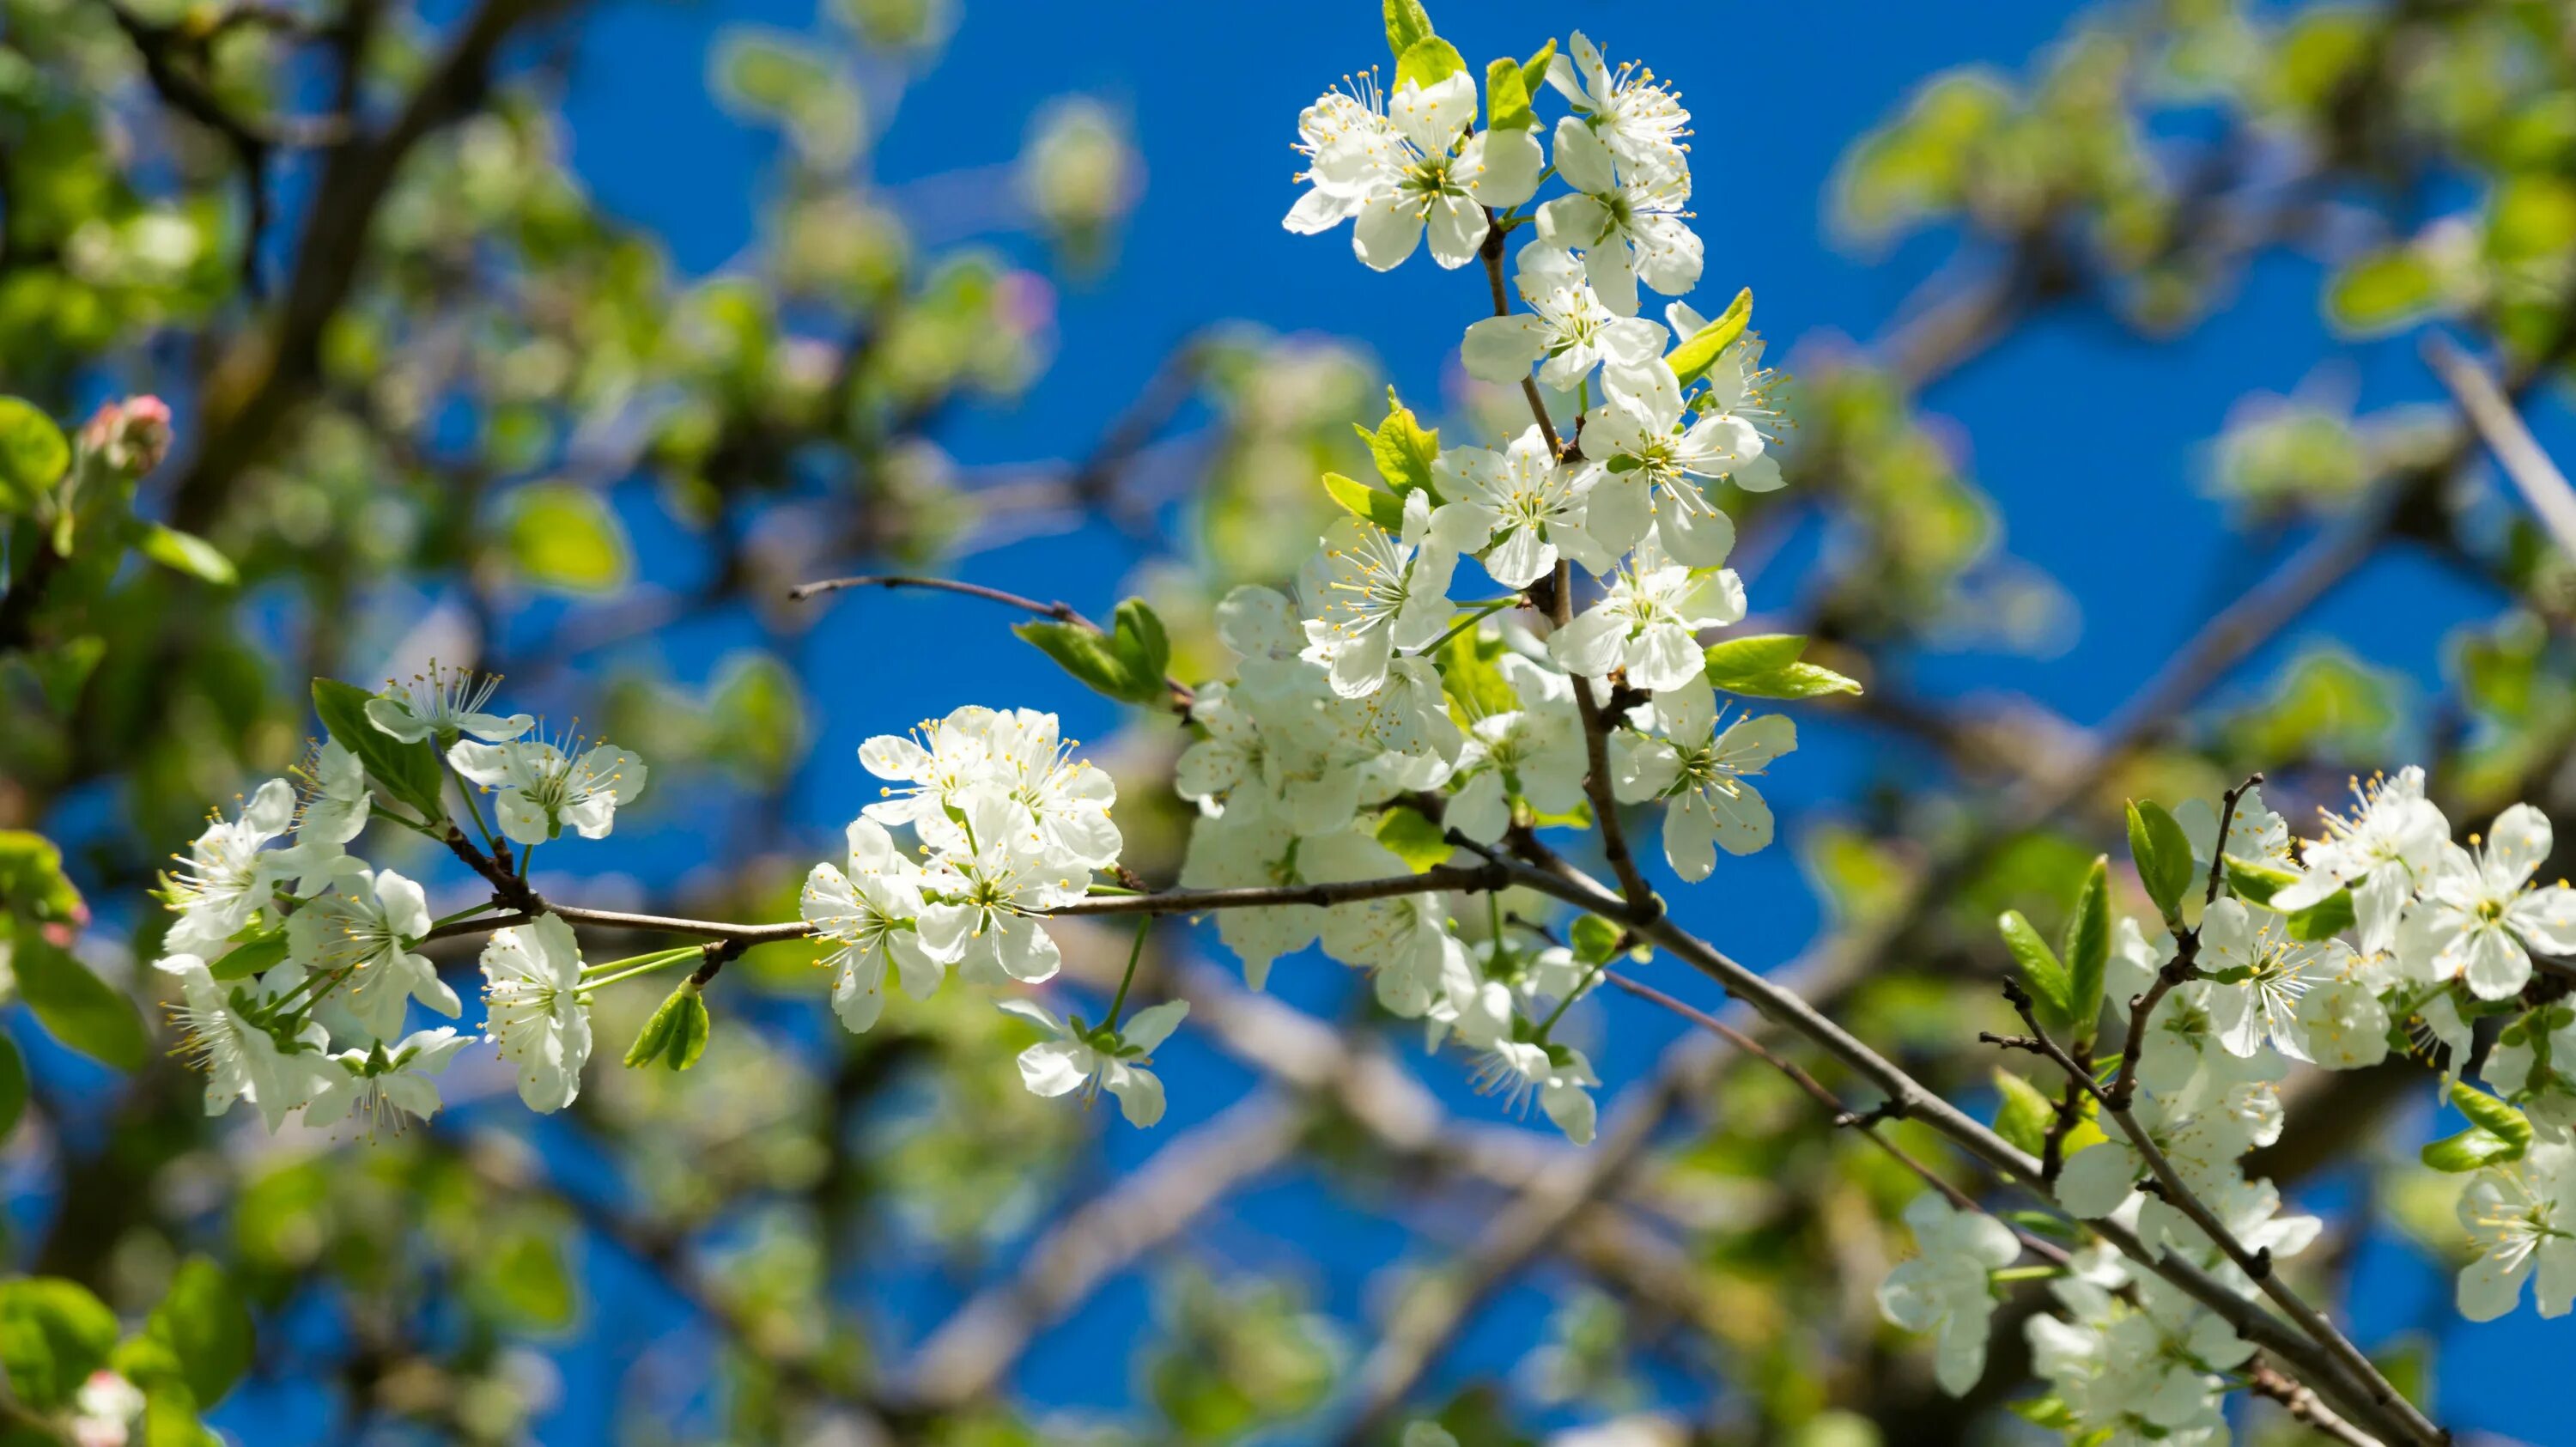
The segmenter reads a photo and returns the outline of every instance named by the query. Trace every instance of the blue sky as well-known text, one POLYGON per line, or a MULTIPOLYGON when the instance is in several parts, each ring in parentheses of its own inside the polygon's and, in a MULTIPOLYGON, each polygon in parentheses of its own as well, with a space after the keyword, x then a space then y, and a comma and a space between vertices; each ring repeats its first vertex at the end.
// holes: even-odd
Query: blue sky
MULTIPOLYGON (((872 114, 894 111, 872 163, 889 183, 1012 159, 1034 112, 1053 94, 1087 91, 1131 116, 1149 175, 1114 267, 1059 299, 1056 362, 1019 405, 960 413, 940 441, 967 463, 1078 455, 1181 337, 1214 317, 1357 338, 1375 349, 1410 396, 1435 396, 1459 331, 1482 307, 1481 281, 1415 261, 1387 276, 1358 266, 1343 234, 1303 239, 1284 233, 1295 112, 1335 78, 1383 59, 1373 0, 1098 6, 1048 0, 967 0, 944 64, 897 96, 871 93, 872 114)), ((2317 267, 2278 258, 2255 268, 2236 306, 2172 346, 2130 343, 2094 316, 2044 319, 1938 388, 1929 405, 1956 422, 1972 471, 2002 504, 2010 549, 2058 579, 2082 616, 2072 650, 2048 660, 1973 653, 1922 660, 1914 679, 1933 692, 2019 691, 2090 723, 2114 709, 2211 605, 2261 576, 2272 544, 2217 541, 2218 511, 2198 493, 2199 450, 2246 391, 2291 392, 2332 344, 2316 320, 2317 267)), ((1617 56, 1645 52, 1694 106, 1698 221, 1709 248, 1703 307, 1749 284, 1776 349, 1810 336, 1873 337, 1949 244, 1927 237, 1880 259, 1839 254, 1823 224, 1823 188, 1842 147, 1936 68, 1978 60, 2013 68, 2063 30, 2072 7, 2012 0, 1953 7, 1894 0, 1636 6, 1583 0, 1446 0, 1434 17, 1469 57, 1522 53, 1580 26, 1617 56)), ((704 93, 706 46, 737 20, 801 30, 816 18, 801 0, 682 6, 626 0, 596 14, 568 97, 577 166, 608 210, 663 234, 683 269, 716 268, 750 239, 770 141, 721 114, 704 93)), ((1072 734, 1098 736, 1111 717, 1028 653, 997 647, 972 699, 956 696, 955 638, 1000 625, 975 605, 909 597, 872 603, 868 624, 839 614, 806 645, 809 660, 871 648, 865 682, 828 666, 812 672, 821 731, 797 816, 825 839, 858 800, 857 740, 964 702, 1028 702, 1063 708, 1072 734)), ((1321 1306, 1348 1322, 1364 1321, 1373 1273, 1424 1248, 1396 1224, 1329 1207, 1311 1182, 1286 1179, 1216 1212, 1203 1239, 1270 1263, 1290 1244, 1321 1306)), ((2430 565, 2395 558, 2375 564, 2257 662, 2249 678, 2318 635, 2366 639, 2371 657, 2432 680, 2445 627, 2481 602, 2430 565)), ((1130 1399, 1124 1348, 1147 1321, 1148 1294, 1132 1279, 1117 1284, 1033 1351, 1017 1385, 1037 1401, 1113 1409, 1130 1399)), ((598 1262, 586 1337, 560 1352, 570 1402, 543 1434, 550 1443, 607 1441, 608 1424, 582 1404, 672 1319, 625 1270, 598 1262)), ((2527 1317, 2447 1339, 2497 1350, 2448 1360, 2447 1420, 2551 1438, 2539 1408, 2496 1386, 2569 1338, 2527 1317)), ((967 577, 1103 609, 1137 559, 1132 543, 1089 532, 976 556, 967 577)), ((1732 866, 1731 895, 1785 901, 1775 911, 1724 920, 1730 950, 1761 965, 1791 958, 1816 922, 1788 849, 1732 866)), ((1111 1127, 1111 1160, 1123 1168, 1236 1097, 1247 1081, 1203 1047, 1170 1050, 1173 1117, 1156 1137, 1111 1127)), ((1507 1365, 1537 1339, 1552 1299, 1545 1273, 1507 1293, 1434 1376, 1435 1387, 1507 1365)), ((2447 1287, 2390 1245, 2365 1253, 2365 1331, 2443 1319, 2447 1287)), ((1830 802, 1869 767, 1858 743, 1824 732, 1779 775, 1783 814, 1830 802)), ((2431 395, 2407 341, 2344 349, 2339 364, 2368 403, 2431 395)), ((1613 1086, 1633 1077, 1674 1029, 1669 1017, 1620 1001, 1610 1006, 1603 1072, 1613 1086)), ((1328 1004, 1342 972, 1287 967, 1273 987, 1300 1004, 1328 1004)), ((677 670, 702 667, 722 638, 680 635, 659 645, 677 670)), ((947 1296, 930 1287, 878 1307, 914 1324, 935 1319, 947 1296)), ((1426 1075, 1464 1112, 1485 1112, 1443 1063, 1426 1075)))

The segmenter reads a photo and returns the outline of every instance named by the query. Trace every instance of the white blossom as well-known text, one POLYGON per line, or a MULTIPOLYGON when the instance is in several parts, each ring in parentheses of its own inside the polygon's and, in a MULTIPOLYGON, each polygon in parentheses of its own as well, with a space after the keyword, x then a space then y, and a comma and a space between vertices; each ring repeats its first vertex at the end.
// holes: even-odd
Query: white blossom
POLYGON ((1551 58, 1548 82, 1572 104, 1575 113, 1560 121, 1555 138, 1559 168, 1578 190, 1600 190, 1613 169, 1622 176, 1666 176, 1686 171, 1689 116, 1676 94, 1655 81, 1653 73, 1634 61, 1611 70, 1593 43, 1579 30, 1572 35, 1569 50, 1551 58))
POLYGON ((1470 376, 1492 383, 1515 384, 1528 377, 1531 365, 1541 363, 1537 381, 1556 390, 1571 390, 1598 365, 1640 367, 1658 363, 1667 338, 1664 327, 1650 320, 1620 315, 1603 305, 1587 278, 1581 261, 1568 251, 1538 242, 1521 248, 1515 268, 1515 288, 1529 311, 1479 320, 1468 327, 1462 347, 1462 363, 1470 376))
MULTIPOLYGON (((2390 947, 2402 907, 2414 891, 2423 872, 2435 865, 2449 838, 2449 822, 2425 796, 2423 770, 2409 766, 2394 777, 2352 782, 2358 806, 2350 816, 2324 815, 2325 838, 2306 844, 2302 852, 2303 877, 2276 893, 2273 907, 2289 912, 2308 908, 2345 887, 2351 888, 2361 947, 2373 952, 2390 947)), ((2230 851, 2259 861, 2265 856, 2246 852, 2231 833, 2230 851)))
POLYGON ((800 893, 800 914, 818 936, 840 946, 823 963, 834 972, 833 1008, 847 1029, 861 1034, 873 1026, 883 1009, 885 976, 891 966, 905 992, 916 999, 929 998, 962 951, 962 941, 949 941, 947 950, 933 949, 921 933, 923 870, 902 855, 883 826, 862 816, 847 827, 847 871, 826 862, 814 865, 800 893))
POLYGON ((214 981, 203 958, 179 952, 159 960, 156 968, 178 980, 183 996, 171 1011, 180 1033, 179 1052, 208 1073, 203 1102, 207 1116, 221 1115, 237 1100, 249 1100, 273 1133, 290 1113, 309 1102, 323 1084, 320 1049, 328 1042, 324 1030, 309 1022, 290 1032, 280 1023, 275 1034, 252 1010, 276 1003, 275 993, 251 982, 214 981))
POLYGON ((1919 1254, 1895 1267, 1877 1290, 1877 1300, 1886 1319, 1903 1330, 1936 1334, 1936 1380, 1951 1395, 1964 1396, 1984 1373, 1990 1319, 1998 1303, 1989 1273, 2010 1265, 2020 1254, 2019 1242, 2005 1223, 1983 1212, 1956 1209, 1938 1193, 1926 1193, 1908 1204, 1904 1218, 1916 1237, 1919 1254))
POLYGON ((336 995, 378 1039, 398 1034, 411 999, 451 1018, 461 1013, 459 996, 439 977, 435 964, 415 949, 433 926, 425 895, 419 884, 390 869, 379 871, 352 864, 334 877, 332 890, 304 904, 287 920, 288 957, 310 972, 347 977, 336 995))
POLYGON ((1497 660, 1497 668, 1512 687, 1522 706, 1476 718, 1450 783, 1453 789, 1443 821, 1469 838, 1487 844, 1499 839, 1512 821, 1514 802, 1525 803, 1536 816, 1564 815, 1579 806, 1587 763, 1585 742, 1569 679, 1530 660, 1508 652, 1497 660))
MULTIPOLYGON (((1365 821, 1355 821, 1336 834, 1299 836, 1281 819, 1247 810, 1229 810, 1222 816, 1197 822, 1179 882, 1187 889, 1277 887, 1389 877, 1406 871, 1402 860, 1377 842, 1365 821)), ((1238 955, 1251 988, 1263 989, 1273 961, 1315 943, 1329 916, 1340 913, 1354 922, 1363 903, 1329 907, 1298 905, 1227 909, 1213 912, 1220 939, 1238 955)))
POLYGON ((462 734, 497 743, 518 738, 535 724, 528 714, 501 716, 484 710, 501 681, 497 676, 479 676, 467 670, 445 671, 433 662, 428 671, 403 684, 392 684, 366 704, 366 714, 378 729, 404 742, 432 741, 444 745, 462 734))
POLYGON ((1538 234, 1546 244, 1582 253, 1590 282, 1606 308, 1623 316, 1637 313, 1639 281, 1670 297, 1687 293, 1699 280, 1704 260, 1703 243, 1686 223, 1692 184, 1686 170, 1664 175, 1642 175, 1612 179, 1596 174, 1566 177, 1581 193, 1549 200, 1537 210, 1538 234))
POLYGON ((968 848, 938 855, 929 871, 918 929, 925 950, 958 961, 961 975, 972 983, 995 986, 1011 979, 1034 984, 1051 978, 1060 967, 1060 950, 1040 924, 1041 914, 1083 897, 1088 887, 1054 854, 1027 808, 997 791, 969 794, 962 806, 968 848))
POLYGON ((1027 808, 1052 854, 1064 864, 1088 870, 1114 865, 1122 846, 1119 831, 1110 816, 1115 800, 1115 783, 1093 764, 1072 757, 1072 744, 1061 739, 1058 715, 1027 709, 995 709, 969 705, 916 727, 913 736, 881 735, 866 740, 858 751, 863 765, 880 778, 911 787, 885 789, 886 798, 863 808, 862 816, 889 827, 912 826, 923 842, 941 850, 961 848, 965 839, 951 812, 972 791, 998 792, 1027 808))
POLYGON ((501 831, 507 839, 525 845, 545 844, 568 826, 585 839, 605 838, 612 830, 617 806, 632 799, 643 789, 648 771, 633 752, 604 744, 581 749, 582 740, 568 738, 561 743, 540 739, 490 743, 462 739, 448 750, 448 759, 460 775, 492 792, 501 831))
POLYGON ((1300 575, 1298 591, 1306 609, 1304 659, 1328 668, 1333 690, 1343 697, 1357 698, 1376 692, 1385 682, 1390 660, 1397 651, 1416 652, 1434 642, 1450 626, 1452 607, 1446 595, 1457 554, 1431 535, 1428 494, 1418 489, 1407 496, 1400 537, 1355 517, 1343 516, 1330 525, 1300 575))
POLYGON ((1489 228, 1485 209, 1515 206, 1534 194, 1545 161, 1538 140, 1527 129, 1472 131, 1478 103, 1474 80, 1462 71, 1425 86, 1413 78, 1402 81, 1391 96, 1382 96, 1371 73, 1349 93, 1329 91, 1299 117, 1300 150, 1312 164, 1300 178, 1313 184, 1283 220, 1287 230, 1313 234, 1353 219, 1355 254, 1373 270, 1392 270, 1420 244, 1427 225, 1434 259, 1443 267, 1456 268, 1473 260, 1489 228))
POLYGON ((226 943, 268 903, 277 884, 299 870, 307 858, 295 850, 270 851, 267 846, 287 832, 294 822, 295 794, 287 780, 273 779, 260 786, 235 819, 215 818, 192 843, 177 871, 166 879, 165 898, 179 917, 168 931, 165 946, 175 954, 217 957, 225 952, 226 943))
POLYGON ((316 752, 297 826, 298 838, 344 845, 362 831, 371 813, 373 796, 362 762, 336 739, 325 741, 316 752))
POLYGON ((1371 970, 1378 1002, 1399 1018, 1420 1019, 1428 1012, 1451 961, 1464 947, 1448 932, 1446 895, 1424 892, 1354 902, 1329 910, 1319 932, 1326 953, 1344 963, 1371 970))
POLYGON ((1530 426, 1501 453, 1479 448, 1457 448, 1442 452, 1435 470, 1443 492, 1452 499, 1432 514, 1430 538, 1450 554, 1478 552, 1493 544, 1483 562, 1494 581, 1508 588, 1522 589, 1551 572, 1561 553, 1597 575, 1611 569, 1614 555, 1586 532, 1584 495, 1576 473, 1558 462, 1537 426, 1530 426))
POLYGON ((2344 978, 2324 982, 2307 993, 2297 1004, 2298 1026, 2311 1058, 2322 1067, 2338 1070, 2365 1069, 2381 1063, 2388 1054, 2387 1034, 2391 1019, 2377 994, 2358 978, 2344 978))
POLYGON ((1769 844, 1774 828, 1773 813, 1748 780, 1764 773, 1775 758, 1796 748, 1795 722, 1783 715, 1743 716, 1722 724, 1711 686, 1702 678, 1657 695, 1652 709, 1663 735, 1649 738, 1624 730, 1611 739, 1614 791, 1622 801, 1667 800, 1662 839, 1669 862, 1683 880, 1697 883, 1713 871, 1718 847, 1742 856, 1769 844))
POLYGON ((1656 692, 1678 688, 1705 674, 1705 654, 1696 636, 1700 629, 1731 624, 1745 617, 1746 603, 1741 579, 1731 570, 1695 570, 1672 561, 1652 540, 1640 544, 1613 577, 1604 597, 1549 638, 1549 654, 1563 667, 1585 678, 1601 678, 1624 668, 1630 685, 1656 692))
POLYGON ((2459 1203, 2458 1216, 2477 1255, 2459 1274, 2457 1298, 2459 1310, 2470 1321, 2484 1322, 2509 1314, 2519 1302, 2525 1280, 2534 1280, 2539 1314, 2545 1318, 2565 1315, 2576 1302, 2576 1146, 2562 1141, 2536 1141, 2522 1159, 2481 1169, 2473 1176, 2459 1203))
POLYGON ((2310 1058, 2297 1022, 2297 1002, 2318 982, 2348 973, 2357 963, 2352 948, 2341 940, 2299 941, 2291 938, 2279 915, 2258 921, 2243 903, 2229 896, 2210 904, 2201 925, 2200 969, 2212 979, 2209 1004, 2214 1026, 2226 1048, 2240 1056, 2251 1056, 2266 1042, 2293 1060, 2310 1058))
POLYGON ((405 1116, 426 1121, 441 1107, 440 1095, 432 1077, 443 1071, 471 1038, 448 1026, 413 1033, 388 1046, 380 1044, 333 1053, 322 1073, 323 1084, 303 1113, 305 1125, 322 1129, 352 1118, 365 1122, 370 1134, 389 1125, 399 1131, 405 1116))
POLYGON ((1173 1000, 1138 1011, 1116 1030, 1087 1031, 1030 1000, 1008 999, 998 1002, 1001 1009, 1036 1024, 1051 1037, 1025 1049, 1017 1059, 1023 1082, 1034 1095, 1052 1098, 1086 1088, 1107 1090, 1118 1099, 1121 1111, 1130 1124, 1142 1128, 1154 1126, 1165 1112, 1165 1097, 1161 1082, 1142 1066, 1188 1013, 1188 1002, 1173 1000))
POLYGON ((2576 953, 2576 890, 2562 883, 2539 888, 2526 887, 2552 849, 2552 828, 2544 813, 2528 804, 2517 804, 2497 817, 2485 841, 2473 851, 2444 840, 2419 889, 2420 901, 2401 919, 2397 942, 2399 956, 2419 979, 2462 979, 2477 998, 2496 1001, 2517 994, 2532 977, 2531 948, 2553 955, 2576 953))
POLYGON ((495 930, 478 961, 485 977, 486 1035, 516 1068, 521 1099, 533 1110, 547 1114, 569 1106, 578 1094, 581 1072, 594 1042, 587 1000, 580 993, 583 965, 574 931, 561 917, 547 912, 532 923, 495 930))
POLYGON ((2527 1013, 2503 1030, 2481 1064, 2480 1074, 2495 1090, 2524 1109, 2535 1122, 2562 1133, 2576 1127, 2576 1010, 2559 1003, 2527 1013))
POLYGON ((1604 370, 1605 402, 1587 416, 1582 435, 1587 458, 1586 526, 1597 541, 1614 551, 1635 545, 1652 526, 1666 551, 1679 563, 1700 568, 1720 566, 1734 545, 1736 528, 1708 490, 1715 481, 1732 476, 1765 453, 1763 439, 1747 420, 1712 408, 1691 413, 1671 368, 1657 360, 1639 367, 1611 367, 1604 370))
POLYGON ((1480 1058, 1475 1079, 1478 1090, 1503 1096, 1506 1110, 1521 1112, 1534 1096, 1549 1119, 1576 1145, 1590 1145, 1596 1132, 1597 1107, 1588 1090, 1599 1083, 1583 1053, 1559 1042, 1497 1040, 1480 1058))

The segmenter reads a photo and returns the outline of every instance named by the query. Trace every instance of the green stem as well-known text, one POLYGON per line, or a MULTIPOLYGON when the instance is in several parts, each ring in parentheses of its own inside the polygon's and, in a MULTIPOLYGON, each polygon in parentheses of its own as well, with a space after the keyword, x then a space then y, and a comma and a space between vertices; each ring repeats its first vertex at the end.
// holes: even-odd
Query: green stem
POLYGON ((468 919, 497 908, 488 900, 434 920, 431 926, 433 930, 468 919))
POLYGON ((1109 1011, 1106 1029, 1114 1033, 1122 1014, 1124 1002, 1130 990, 1153 917, 1147 914, 1140 916, 1129 958, 1109 1011))
POLYGON ((1582 997, 1606 966, 1607 960, 1592 965, 1572 989, 1563 997, 1537 1029, 1537 1038, 1543 1041, 1549 1037, 1549 1033, 1576 1000, 1582 997))
POLYGON ((586 968, 578 990, 586 993, 611 984, 666 968, 689 958, 704 956, 704 948, 696 944, 610 962, 599 966, 586 968), (619 966, 629 966, 620 971, 619 966))
POLYGON ((1516 597, 1488 604, 1471 612, 1459 620, 1435 640, 1418 652, 1426 654, 1434 652, 1465 631, 1481 623, 1484 619, 1505 608, 1517 605, 1521 600, 1516 597))

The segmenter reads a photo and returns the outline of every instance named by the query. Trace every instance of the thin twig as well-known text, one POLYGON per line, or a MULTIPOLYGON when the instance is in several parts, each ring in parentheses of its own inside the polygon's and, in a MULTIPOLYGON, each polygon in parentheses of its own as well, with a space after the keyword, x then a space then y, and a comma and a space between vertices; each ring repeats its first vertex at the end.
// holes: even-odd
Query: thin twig
POLYGON ((2576 490, 2537 442, 2512 401, 2484 368, 2447 337, 2437 332, 2426 334, 2421 349, 2425 360, 2458 403, 2464 415, 2529 504, 2547 532, 2570 558, 2576 558, 2576 490))

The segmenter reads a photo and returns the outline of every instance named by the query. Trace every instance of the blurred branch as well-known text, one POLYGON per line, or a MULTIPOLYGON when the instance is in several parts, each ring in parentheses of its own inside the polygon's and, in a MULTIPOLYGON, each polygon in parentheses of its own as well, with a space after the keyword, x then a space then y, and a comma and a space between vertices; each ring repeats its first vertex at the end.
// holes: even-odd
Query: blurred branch
POLYGON ((2576 491, 2531 434, 2514 403, 2479 364, 2451 340, 2438 333, 2427 333, 2420 348, 2428 364, 2456 400, 2464 416, 2519 490, 2552 538, 2571 560, 2576 560, 2576 491))

